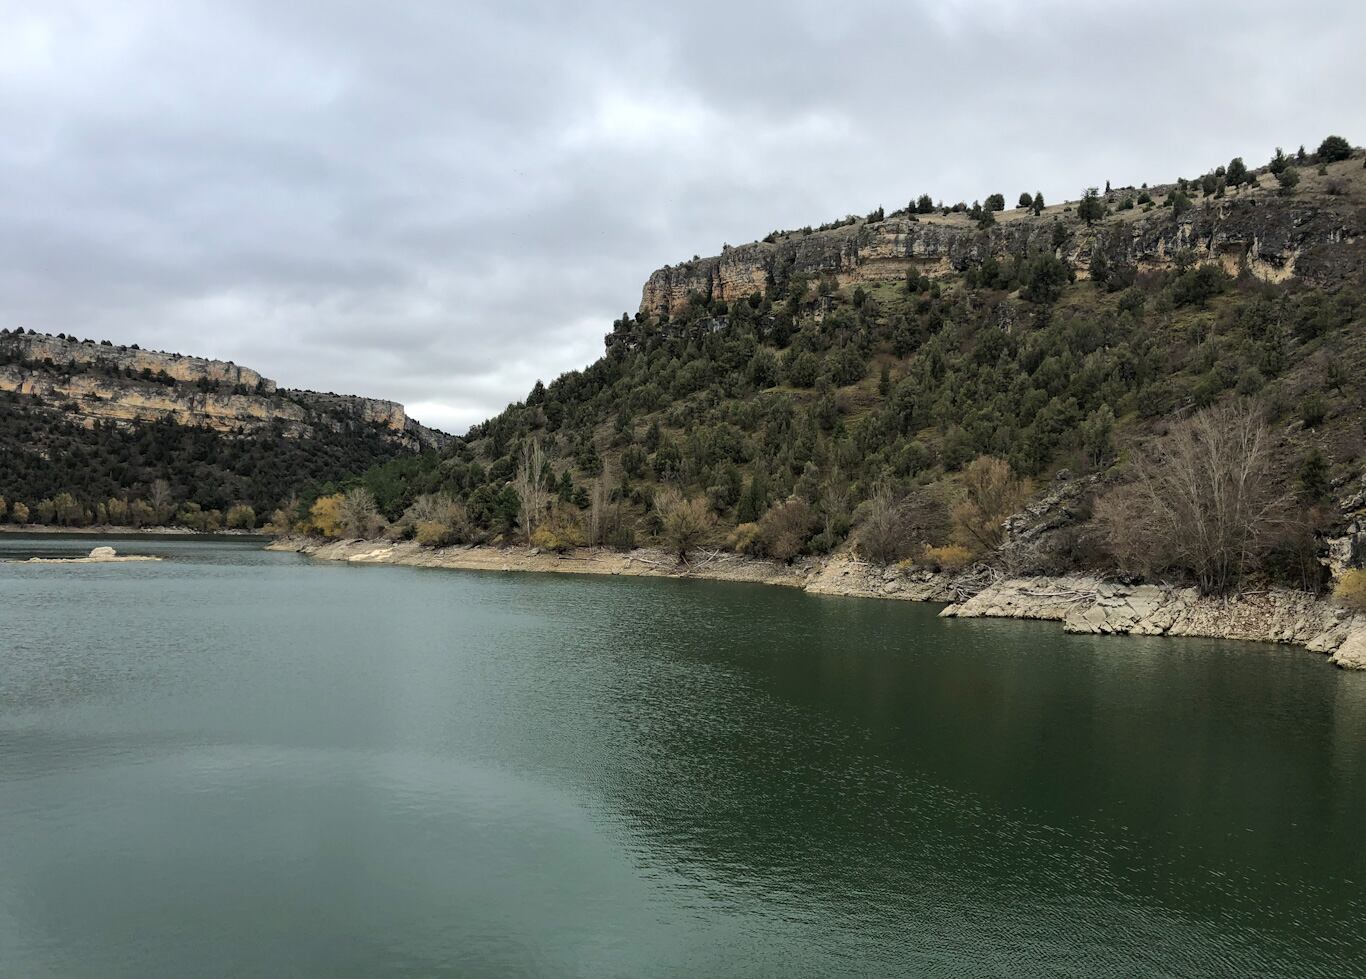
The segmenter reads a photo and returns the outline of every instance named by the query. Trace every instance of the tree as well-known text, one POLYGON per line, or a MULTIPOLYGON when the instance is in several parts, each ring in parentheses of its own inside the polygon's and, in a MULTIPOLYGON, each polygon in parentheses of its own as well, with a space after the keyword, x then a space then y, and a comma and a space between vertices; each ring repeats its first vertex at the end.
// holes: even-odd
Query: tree
POLYGON ((815 524, 815 515, 806 500, 795 497, 770 508, 760 520, 752 552, 786 563, 791 561, 805 549, 815 524))
POLYGON ((1045 206, 1044 198, 1041 192, 1036 192, 1033 200, 1032 207, 1033 212, 1036 216, 1041 213, 1045 206))
POLYGON ((1017 205, 1017 208, 1031 208, 1033 204, 1033 197, 1027 192, 1022 192, 1019 197, 1017 205))
POLYGON ((862 507, 862 518, 859 525, 857 539, 861 554, 878 564, 889 565, 905 556, 905 541, 902 534, 901 505, 896 499, 890 486, 884 482, 880 484, 874 494, 862 507))
POLYGON ((165 479, 157 478, 150 486, 148 492, 148 502, 152 509, 155 522, 162 523, 169 519, 174 509, 174 500, 169 483, 165 479))
MULTIPOLYGON (((1135 460, 1134 496, 1143 516, 1136 524, 1128 520, 1121 533, 1139 535, 1140 546, 1151 556, 1150 564, 1167 563, 1189 573, 1204 593, 1219 593, 1237 586, 1252 567, 1281 520, 1287 499, 1272 486, 1271 439, 1255 405, 1244 404, 1204 410, 1174 429, 1166 441, 1135 460)), ((1113 539, 1118 528, 1109 528, 1113 539)))
POLYGON ((29 519, 29 509, 26 504, 20 501, 14 501, 11 505, 9 514, 11 522, 17 525, 23 525, 28 523, 29 519))
POLYGON ((689 553, 706 542, 711 535, 715 522, 712 514, 704 499, 687 499, 675 489, 667 488, 656 494, 655 507, 661 521, 661 537, 680 562, 685 562, 689 553))
POLYGON ((1237 156, 1230 161, 1225 173, 1227 184, 1232 187, 1237 187, 1250 181, 1252 178, 1242 158, 1237 156))
POLYGON ((1292 195, 1300 180, 1298 169, 1294 167, 1287 166, 1277 174, 1277 178, 1279 186, 1279 193, 1283 196, 1288 196, 1292 195))
POLYGON ((317 498, 310 508, 309 513, 308 528, 323 537, 332 538, 340 537, 342 533, 341 510, 343 499, 342 493, 317 498))
POLYGON ((588 516, 587 543, 590 547, 597 547, 605 541, 609 513, 611 477, 606 472, 593 480, 589 494, 590 503, 588 516))
POLYGON ((1085 190, 1082 198, 1078 205, 1077 211, 1078 217, 1090 225, 1104 216, 1105 209, 1097 187, 1090 187, 1085 190))
POLYGON ((364 538, 370 537, 377 532, 380 522, 376 501, 372 491, 362 486, 357 486, 347 491, 344 495, 338 511, 338 518, 341 529, 350 536, 364 538))
POLYGON ((1319 163, 1330 163, 1347 159, 1351 156, 1352 150, 1351 144, 1342 136, 1330 135, 1323 140, 1315 155, 1319 163))
POLYGON ((1003 522, 1018 510, 1027 496, 1027 488, 1004 460, 988 456, 980 456, 965 468, 962 486, 963 498, 952 510, 955 533, 961 544, 987 551, 995 551, 1004 539, 1003 522))
POLYGON ((924 214, 932 213, 935 209, 932 199, 928 194, 922 194, 917 200, 915 209, 917 213, 924 214))
POLYGON ((256 514, 251 506, 240 503, 229 508, 225 517, 226 525, 231 528, 250 530, 254 529, 256 525, 256 514))
POLYGON ((1269 168, 1270 172, 1278 176, 1289 166, 1289 161, 1281 147, 1276 147, 1274 155, 1269 164, 1269 168))
POLYGON ((992 211, 1003 211, 1005 207, 1005 199, 1003 194, 999 193, 994 193, 986 197, 984 205, 985 209, 992 211))
POLYGON ((547 461, 539 439, 532 438, 524 442, 514 483, 514 487, 519 503, 519 523, 529 542, 549 503, 549 493, 547 479, 547 461))

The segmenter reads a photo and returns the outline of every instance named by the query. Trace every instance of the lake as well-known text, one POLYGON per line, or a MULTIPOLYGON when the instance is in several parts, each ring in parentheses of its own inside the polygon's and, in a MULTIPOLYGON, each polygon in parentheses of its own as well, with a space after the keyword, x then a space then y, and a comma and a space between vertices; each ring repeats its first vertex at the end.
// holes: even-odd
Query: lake
MULTIPOLYGON (((938 606, 814 596, 777 587, 696 581, 485 573, 316 563, 245 541, 113 540, 121 552, 163 554, 165 562, 118 565, 0 565, 0 976, 230 976, 1366 976, 1366 675, 1343 674, 1303 649, 1210 641, 1066 636, 1056 624, 937 619, 938 606)), ((0 558, 88 551, 92 540, 1 535, 0 558)))

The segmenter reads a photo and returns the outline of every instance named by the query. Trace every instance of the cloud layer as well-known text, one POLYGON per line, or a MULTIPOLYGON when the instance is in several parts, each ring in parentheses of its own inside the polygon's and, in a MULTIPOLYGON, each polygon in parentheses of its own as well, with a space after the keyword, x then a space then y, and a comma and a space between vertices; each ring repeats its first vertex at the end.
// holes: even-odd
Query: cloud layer
POLYGON ((765 234, 930 194, 949 201, 1037 190, 1058 200, 1089 184, 1153 181, 1198 173, 1239 153, 1253 161, 1337 131, 1358 143, 1366 137, 1365 6, 1346 2, 1263 3, 871 2, 842 7, 799 0, 783 5, 705 0, 670 7, 619 2, 474 4, 323 2, 0 2, 0 323, 233 359, 291 385, 395 399, 426 423, 461 432, 549 377, 592 361, 613 318, 638 304, 640 284, 655 267, 765 234))

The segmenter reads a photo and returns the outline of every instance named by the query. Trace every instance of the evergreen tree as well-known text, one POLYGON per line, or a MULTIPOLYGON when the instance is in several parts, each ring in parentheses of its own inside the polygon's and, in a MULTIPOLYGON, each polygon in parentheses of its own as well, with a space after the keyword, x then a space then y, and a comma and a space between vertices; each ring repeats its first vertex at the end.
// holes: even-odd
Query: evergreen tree
POLYGON ((1078 205, 1077 211, 1078 217, 1090 225, 1104 216, 1104 205, 1100 198, 1098 188, 1092 187, 1086 189, 1081 200, 1078 205))

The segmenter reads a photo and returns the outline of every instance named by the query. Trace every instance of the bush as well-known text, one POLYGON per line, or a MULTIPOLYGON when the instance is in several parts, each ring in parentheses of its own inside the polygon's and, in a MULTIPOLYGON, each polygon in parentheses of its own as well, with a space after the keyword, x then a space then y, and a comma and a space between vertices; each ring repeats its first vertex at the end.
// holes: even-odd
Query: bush
POLYGON ((965 547, 951 544, 937 547, 926 545, 921 553, 921 564, 935 571, 957 571, 967 566, 973 554, 965 547))
POLYGON ((1353 610, 1366 612, 1366 569, 1350 569, 1343 574, 1334 590, 1334 597, 1340 602, 1353 610))
POLYGON ((675 553, 680 561, 686 561, 689 552, 703 545, 710 537, 716 521, 704 499, 686 499, 676 490, 670 488, 662 491, 655 497, 655 509, 660 520, 661 536, 666 545, 675 553))
POLYGON ((432 520, 418 521, 413 528, 415 540, 422 546, 435 547, 443 547, 460 542, 458 535, 454 528, 445 523, 432 520))
POLYGON ((1350 143, 1344 138, 1333 134, 1324 139, 1317 150, 1316 157, 1320 163, 1329 163, 1347 159, 1351 156, 1352 149, 1350 143))
POLYGON ((963 482, 963 499, 952 511, 954 530, 959 543, 990 551, 999 547, 1004 537, 1003 522, 1018 510, 1028 496, 1027 489, 1004 460, 981 455, 965 468, 963 482))
POLYGON ((740 523, 730 535, 728 541, 730 548, 738 553, 757 556, 760 552, 760 529, 758 523, 754 522, 740 523))
POLYGON ((1189 305, 1202 305, 1209 299, 1223 291, 1229 278, 1220 266, 1211 263, 1207 263, 1181 273, 1172 287, 1172 301, 1178 307, 1189 305))
POLYGON ((256 525, 256 516, 253 508, 245 504, 238 504, 229 508, 225 516, 226 525, 230 528, 252 530, 256 525))
POLYGON ((543 550, 561 553, 583 546, 585 539, 577 520, 557 510, 549 520, 537 526, 529 539, 532 546, 543 550))
POLYGON ((754 545, 760 555, 784 562, 789 562, 805 550, 815 528, 816 519, 813 510, 805 500, 794 498, 771 508, 759 521, 757 539, 754 545))

